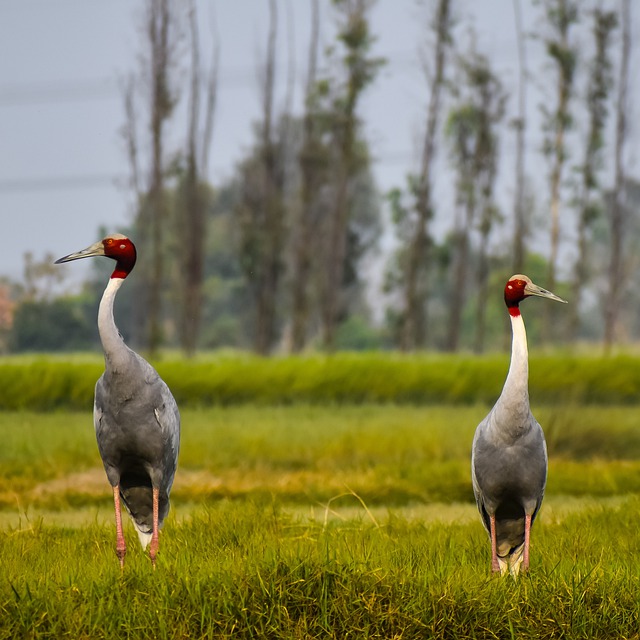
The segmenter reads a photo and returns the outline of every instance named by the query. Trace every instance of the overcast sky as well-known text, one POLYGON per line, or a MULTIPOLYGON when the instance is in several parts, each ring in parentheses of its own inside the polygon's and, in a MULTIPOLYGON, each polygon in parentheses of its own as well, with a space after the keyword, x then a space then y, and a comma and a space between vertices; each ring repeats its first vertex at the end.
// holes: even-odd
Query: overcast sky
MULTIPOLYGON (((137 68, 142 0, 0 0, 0 229, 4 241, 0 257, 0 275, 21 278, 24 252, 31 251, 38 260, 50 251, 57 257, 96 242, 100 224, 112 231, 132 220, 131 193, 126 189, 127 161, 119 130, 124 121, 121 80, 137 68)), ((361 112, 375 159, 374 172, 381 191, 402 184, 406 173, 416 167, 417 145, 428 92, 421 72, 418 51, 426 30, 427 3, 411 0, 378 0, 372 15, 372 30, 377 37, 374 53, 389 61, 363 99, 361 112)), ((251 122, 260 114, 256 66, 265 43, 268 20, 266 0, 198 0, 204 48, 215 30, 221 46, 219 95, 209 177, 215 186, 232 174, 234 165, 251 144, 251 122)), ((512 0, 455 1, 461 32, 473 24, 478 36, 478 50, 489 55, 508 90, 515 86, 517 63, 512 0)), ((299 105, 304 77, 309 28, 309 1, 287 0, 294 23, 299 105)), ((325 43, 331 38, 333 18, 328 0, 321 0, 325 43)), ((281 3, 281 80, 284 76, 286 44, 285 5, 281 3)), ((180 114, 172 123, 172 135, 177 144, 187 127, 180 114)), ((531 27, 536 14, 528 0, 522 0, 526 24, 531 27)), ((547 81, 539 76, 534 79, 538 87, 547 81)), ((513 141, 503 144, 508 155, 513 141)))

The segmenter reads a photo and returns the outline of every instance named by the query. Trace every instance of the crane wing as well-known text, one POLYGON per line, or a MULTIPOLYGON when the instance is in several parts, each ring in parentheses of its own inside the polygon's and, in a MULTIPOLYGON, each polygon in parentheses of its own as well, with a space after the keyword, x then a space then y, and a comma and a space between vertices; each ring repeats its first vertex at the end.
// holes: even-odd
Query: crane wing
POLYGON ((175 400, 166 385, 163 383, 162 398, 162 403, 154 408, 154 413, 156 420, 169 444, 171 451, 171 455, 174 461, 174 469, 178 457, 180 442, 180 414, 175 400))

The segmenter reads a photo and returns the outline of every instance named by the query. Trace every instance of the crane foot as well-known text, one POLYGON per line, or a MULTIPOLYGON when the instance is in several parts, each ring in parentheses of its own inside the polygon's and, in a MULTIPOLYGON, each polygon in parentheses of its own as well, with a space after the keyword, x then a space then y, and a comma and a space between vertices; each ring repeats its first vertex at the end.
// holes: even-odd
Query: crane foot
MULTIPOLYGON (((116 554, 119 560, 121 570, 125 569, 124 568, 124 564, 126 552, 126 548, 123 543, 121 546, 118 542, 116 549, 116 554)), ((124 539, 122 542, 124 543, 124 539)))
POLYGON ((157 536, 153 536, 150 543, 149 554, 154 570, 156 567, 156 562, 159 546, 159 541, 157 536))

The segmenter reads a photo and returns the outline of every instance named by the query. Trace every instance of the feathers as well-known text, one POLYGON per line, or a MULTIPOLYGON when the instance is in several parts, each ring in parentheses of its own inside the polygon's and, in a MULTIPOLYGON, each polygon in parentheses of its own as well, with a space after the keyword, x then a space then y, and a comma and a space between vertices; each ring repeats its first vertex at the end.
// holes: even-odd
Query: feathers
POLYGON ((519 574, 522 566, 524 554, 524 542, 517 547, 510 549, 506 554, 502 555, 498 554, 498 560, 500 568, 500 573, 503 575, 510 573, 512 577, 516 578, 519 574))
POLYGON ((515 275, 506 283, 504 295, 512 327, 512 342, 510 366, 502 391, 496 403, 484 420, 477 426, 472 445, 471 468, 473 489, 478 509, 491 541, 493 570, 517 576, 521 568, 527 571, 529 563, 529 544, 530 530, 543 500, 547 474, 547 449, 542 429, 530 410, 528 388, 528 348, 524 322, 519 310, 519 303, 528 296, 537 296, 565 302, 552 293, 532 283, 527 276, 515 275))
POLYGON ((117 536, 116 551, 123 569, 126 549, 120 518, 120 500, 124 504, 135 526, 144 549, 150 544, 150 556, 154 567, 158 548, 158 532, 169 510, 169 496, 176 470, 180 436, 180 416, 176 402, 167 386, 150 364, 126 345, 115 324, 113 311, 116 294, 135 265, 137 253, 134 244, 122 234, 113 234, 81 251, 60 258, 57 263, 95 256, 106 256, 115 260, 116 265, 103 294, 98 311, 98 328, 104 353, 105 371, 96 383, 93 415, 97 443, 107 477, 113 488, 117 536))

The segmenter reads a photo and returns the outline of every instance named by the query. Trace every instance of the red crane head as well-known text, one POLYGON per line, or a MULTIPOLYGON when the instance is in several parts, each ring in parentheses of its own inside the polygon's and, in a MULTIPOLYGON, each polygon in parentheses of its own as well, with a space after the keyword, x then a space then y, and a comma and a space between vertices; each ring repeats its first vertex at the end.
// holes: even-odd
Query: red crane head
POLYGON ((536 296, 548 298, 559 302, 566 303, 566 301, 547 290, 533 283, 530 278, 525 275, 517 274, 510 277, 504 289, 504 299, 510 315, 515 316, 520 315, 519 307, 519 303, 527 297, 532 296, 536 296))
POLYGON ((105 256, 116 260, 116 266, 110 278, 126 278, 132 270, 135 264, 137 256, 135 246, 131 240, 122 234, 113 234, 81 251, 75 252, 56 260, 55 264, 63 263, 82 258, 97 256, 105 256))

